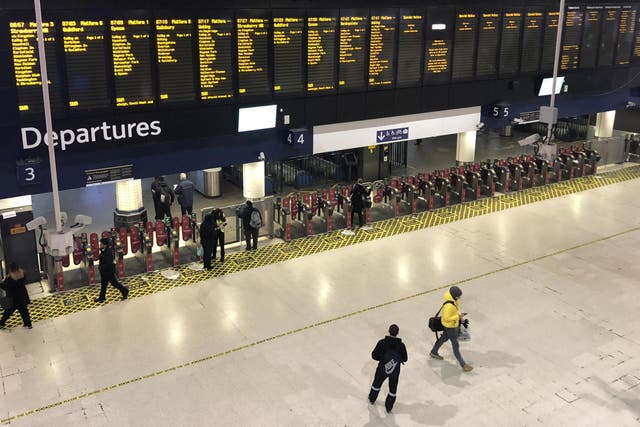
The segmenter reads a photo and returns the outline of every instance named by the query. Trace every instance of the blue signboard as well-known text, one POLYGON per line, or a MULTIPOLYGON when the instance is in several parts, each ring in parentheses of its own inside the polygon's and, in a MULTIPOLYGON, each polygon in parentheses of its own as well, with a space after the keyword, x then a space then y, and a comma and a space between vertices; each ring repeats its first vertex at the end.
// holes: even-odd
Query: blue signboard
POLYGON ((16 162, 17 170, 17 176, 18 184, 21 186, 33 185, 40 184, 40 180, 41 162, 39 159, 33 159, 29 160, 25 160, 16 162))
POLYGON ((378 130, 377 133, 376 143, 383 143, 396 141, 407 140, 409 139, 409 127, 401 128, 382 130, 378 130))

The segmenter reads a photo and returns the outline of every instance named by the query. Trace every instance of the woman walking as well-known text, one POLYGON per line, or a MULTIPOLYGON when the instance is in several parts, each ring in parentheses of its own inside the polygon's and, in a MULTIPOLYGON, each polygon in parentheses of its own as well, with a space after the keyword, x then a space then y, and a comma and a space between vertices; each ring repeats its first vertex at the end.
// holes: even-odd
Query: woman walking
POLYGON ((0 288, 6 291, 6 297, 5 301, 9 302, 8 306, 4 308, 4 312, 0 320, 0 329, 5 328, 6 322, 17 309, 19 311, 25 328, 31 329, 32 325, 28 306, 31 302, 25 285, 26 281, 24 271, 15 263, 11 263, 9 267, 9 275, 5 278, 4 282, 0 283, 0 288))

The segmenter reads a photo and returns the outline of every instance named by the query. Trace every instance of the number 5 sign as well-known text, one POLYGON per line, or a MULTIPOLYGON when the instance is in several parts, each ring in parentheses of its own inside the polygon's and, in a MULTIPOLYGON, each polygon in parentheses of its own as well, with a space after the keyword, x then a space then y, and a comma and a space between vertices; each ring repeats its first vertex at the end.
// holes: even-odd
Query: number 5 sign
POLYGON ((18 184, 21 186, 40 184, 41 164, 40 160, 28 160, 24 161, 17 161, 17 176, 18 184))

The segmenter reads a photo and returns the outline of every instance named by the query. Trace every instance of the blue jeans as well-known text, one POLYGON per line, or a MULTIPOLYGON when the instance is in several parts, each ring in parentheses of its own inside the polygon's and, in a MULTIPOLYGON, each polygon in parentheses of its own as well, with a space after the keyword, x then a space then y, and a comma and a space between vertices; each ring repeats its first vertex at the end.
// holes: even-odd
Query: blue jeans
POLYGON ((459 349, 458 334, 459 333, 458 328, 447 328, 445 327, 443 332, 432 348, 431 353, 438 354, 438 351, 443 344, 448 340, 450 340, 452 344, 453 350, 454 355, 463 368, 466 364, 460 353, 459 349))

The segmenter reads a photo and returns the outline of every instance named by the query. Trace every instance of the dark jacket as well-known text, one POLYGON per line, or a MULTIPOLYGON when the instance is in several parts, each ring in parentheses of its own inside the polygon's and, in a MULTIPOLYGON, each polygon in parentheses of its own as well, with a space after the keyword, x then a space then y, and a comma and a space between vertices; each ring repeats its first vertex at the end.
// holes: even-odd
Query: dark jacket
POLYGON ((185 207, 193 206, 194 188, 194 184, 189 180, 187 179, 180 182, 177 186, 175 190, 175 194, 177 195, 178 203, 182 206, 187 206, 185 207))
POLYGON ((161 188, 164 188, 169 195, 171 200, 165 201, 165 205, 172 205, 175 199, 175 195, 173 191, 169 186, 164 180, 156 180, 152 183, 151 187, 154 203, 157 206, 162 204, 160 197, 162 193, 161 188))
POLYGON ((204 246, 214 246, 215 242, 217 227, 213 214, 210 213, 205 216, 203 222, 201 223, 199 231, 201 244, 204 246))
POLYGON ((0 288, 5 290, 7 297, 13 298, 14 307, 21 307, 26 306, 31 303, 26 286, 26 280, 23 273, 23 277, 16 280, 9 275, 5 278, 4 282, 0 283, 0 288))
POLYGON ((99 260, 99 270, 101 274, 115 274, 115 269, 113 252, 112 252, 111 248, 107 247, 105 249, 100 251, 99 260))
POLYGON ((247 230, 253 229, 252 228, 250 224, 251 219, 251 215, 253 211, 258 211, 259 214, 260 212, 258 209, 253 206, 250 207, 246 205, 239 211, 241 212, 237 215, 242 219, 243 227, 246 231, 247 230))
POLYGON ((372 352, 372 358, 379 362, 379 368, 383 363, 384 357, 387 352, 392 349, 396 350, 399 355, 401 359, 400 362, 403 363, 407 361, 408 357, 406 347, 400 338, 390 336, 386 336, 385 338, 379 341, 372 352))
POLYGON ((366 190, 364 186, 359 183, 354 184, 352 191, 351 200, 352 206, 357 209, 362 209, 364 206, 364 201, 366 194, 366 190))

